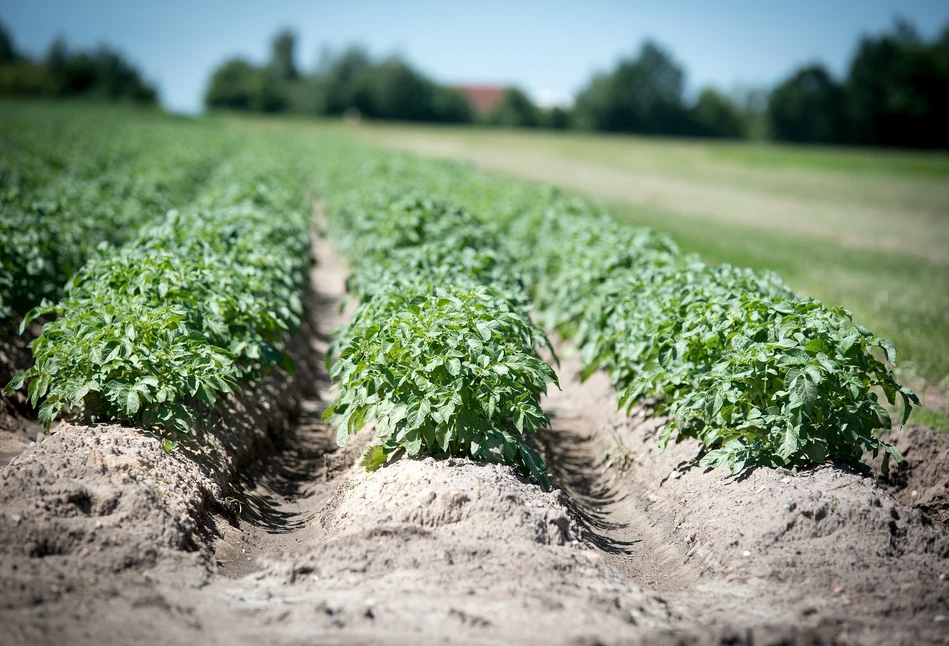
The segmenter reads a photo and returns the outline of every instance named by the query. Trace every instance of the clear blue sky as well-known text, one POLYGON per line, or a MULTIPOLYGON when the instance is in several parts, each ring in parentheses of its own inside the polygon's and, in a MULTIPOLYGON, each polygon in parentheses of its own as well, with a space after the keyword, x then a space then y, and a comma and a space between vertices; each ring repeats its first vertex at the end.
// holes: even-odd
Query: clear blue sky
POLYGON ((896 14, 909 18, 928 39, 949 22, 949 3, 945 0, 722 0, 718 2, 691 0, 652 2, 482 0, 478 2, 383 1, 211 0, 0 0, 0 19, 6 23, 21 50, 40 55, 57 34, 64 35, 71 46, 86 47, 108 42, 126 53, 159 87, 165 107, 178 111, 199 111, 205 82, 214 66, 229 56, 240 55, 263 62, 267 55, 271 36, 283 26, 298 32, 298 65, 312 67, 323 44, 336 48, 358 41, 375 54, 399 53, 437 80, 448 83, 518 84, 542 102, 569 99, 595 71, 609 68, 618 57, 635 52, 645 37, 653 38, 670 49, 687 71, 690 92, 710 83, 728 91, 738 85, 772 85, 799 64, 820 60, 838 75, 845 71, 859 34, 887 29, 896 14))

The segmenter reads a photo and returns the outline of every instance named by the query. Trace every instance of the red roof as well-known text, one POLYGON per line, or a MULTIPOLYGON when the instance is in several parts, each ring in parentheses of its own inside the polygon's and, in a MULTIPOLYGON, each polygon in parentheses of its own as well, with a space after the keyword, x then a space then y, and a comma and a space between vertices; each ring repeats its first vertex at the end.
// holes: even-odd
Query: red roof
POLYGON ((500 101, 507 89, 506 87, 492 86, 455 86, 454 89, 462 93, 468 100, 478 114, 484 114, 493 110, 500 101))

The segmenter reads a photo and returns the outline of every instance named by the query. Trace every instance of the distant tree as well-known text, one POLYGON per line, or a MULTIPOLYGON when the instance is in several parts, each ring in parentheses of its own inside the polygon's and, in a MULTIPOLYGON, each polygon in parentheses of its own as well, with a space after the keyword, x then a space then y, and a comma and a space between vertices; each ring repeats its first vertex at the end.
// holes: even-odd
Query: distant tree
POLYGON ((291 30, 287 29, 280 32, 274 39, 272 45, 271 68, 274 74, 278 79, 286 81, 293 81, 299 77, 299 73, 296 66, 295 59, 295 52, 296 36, 291 30))
POLYGON ((293 113, 308 115, 321 115, 327 113, 327 94, 325 84, 322 78, 315 77, 301 77, 295 82, 289 84, 287 91, 288 109, 293 113))
POLYGON ((0 95, 40 96, 48 93, 50 84, 47 72, 43 67, 23 57, 17 52, 13 38, 6 26, 0 21, 0 95))
MULTIPOLYGON (((90 55, 95 78, 91 88, 91 93, 99 97, 117 101, 126 100, 141 103, 157 103, 157 91, 145 82, 137 70, 118 52, 107 47, 101 47, 90 55)), ((67 63, 66 69, 68 74, 70 67, 67 63)))
POLYGON ((509 88, 503 95, 497 105, 487 117, 486 122, 493 125, 511 128, 533 128, 540 125, 540 112, 537 107, 523 91, 517 88, 509 88))
POLYGON ((0 95, 29 96, 42 96, 50 94, 51 83, 47 70, 42 66, 28 60, 22 59, 0 65, 0 95))
POLYGON ((705 88, 701 93, 695 105, 690 112, 698 135, 707 137, 740 138, 745 137, 745 124, 743 116, 740 110, 731 99, 711 88, 705 88))
POLYGON ((844 92, 822 65, 810 65, 797 71, 773 90, 768 102, 768 120, 770 132, 775 139, 793 142, 830 144, 844 141, 844 92))
POLYGON ((323 69, 318 72, 325 82, 327 113, 339 115, 351 107, 364 113, 372 111, 371 98, 368 86, 368 74, 373 64, 367 52, 359 47, 350 47, 337 57, 328 57, 323 69))
POLYGON ((392 56, 376 64, 363 48, 351 47, 337 56, 325 52, 314 79, 322 90, 326 114, 338 115, 354 108, 366 117, 414 121, 467 122, 472 120, 471 108, 458 92, 439 86, 398 57, 392 56))
POLYGON ((13 63, 20 59, 20 57, 16 50, 12 36, 4 23, 0 22, 0 64, 13 63))
POLYGON ((949 27, 932 43, 925 43, 911 24, 898 19, 892 31, 875 37, 866 36, 861 39, 845 83, 848 137, 853 143, 893 146, 949 148, 949 27))
POLYGON ((752 140, 763 140, 769 137, 767 112, 770 90, 762 87, 743 87, 734 91, 732 99, 740 113, 745 137, 752 140))
POLYGON ((390 57, 380 64, 372 66, 362 77, 362 82, 366 84, 370 98, 367 116, 400 120, 430 120, 433 110, 432 104, 434 85, 427 79, 397 57, 390 57))
POLYGON ((44 58, 44 64, 49 71, 55 74, 60 74, 65 70, 69 60, 69 54, 68 47, 65 40, 62 36, 57 36, 52 42, 48 48, 44 58))
POLYGON ((443 86, 435 85, 432 99, 433 115, 433 121, 447 123, 471 123, 474 118, 474 112, 468 100, 459 91, 443 86))
POLYGON ((571 112, 566 108, 559 106, 554 106, 542 112, 541 122, 544 127, 557 130, 570 128, 571 123, 571 112))
POLYGON ((597 130, 654 134, 687 134, 690 128, 687 112, 683 104, 684 72, 668 53, 655 43, 646 42, 636 57, 620 61, 612 72, 595 76, 588 86, 578 94, 575 109, 575 121, 580 127, 597 130))
POLYGON ((216 69, 212 74, 205 96, 205 105, 210 108, 240 110, 253 110, 258 100, 257 95, 259 84, 260 70, 244 59, 235 58, 227 61, 216 69))

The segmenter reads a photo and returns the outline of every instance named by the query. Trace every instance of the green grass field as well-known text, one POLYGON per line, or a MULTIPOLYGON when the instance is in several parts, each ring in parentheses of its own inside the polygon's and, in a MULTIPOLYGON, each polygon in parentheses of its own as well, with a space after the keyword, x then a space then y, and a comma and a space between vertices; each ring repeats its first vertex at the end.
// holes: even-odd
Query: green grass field
POLYGON ((899 372, 919 389, 927 406, 946 412, 949 369, 949 155, 891 151, 871 151, 656 139, 636 137, 367 124, 349 125, 329 123, 310 127, 344 133, 371 144, 408 150, 429 156, 469 160, 484 169, 527 180, 552 184, 600 200, 621 220, 670 233, 684 249, 698 252, 707 261, 776 270, 795 290, 827 302, 841 304, 854 311, 856 320, 894 341, 900 350, 899 372))

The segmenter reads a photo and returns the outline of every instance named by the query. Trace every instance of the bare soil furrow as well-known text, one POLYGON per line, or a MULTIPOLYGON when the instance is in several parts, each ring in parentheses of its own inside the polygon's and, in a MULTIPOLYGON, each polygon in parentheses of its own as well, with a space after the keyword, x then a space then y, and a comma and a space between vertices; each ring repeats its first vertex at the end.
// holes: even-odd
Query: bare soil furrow
POLYGON ((274 376, 256 398, 237 402, 209 426, 208 434, 173 456, 162 450, 158 439, 128 428, 67 426, 18 458, 0 474, 0 614, 6 644, 163 644, 457 643, 472 644, 886 644, 949 643, 949 532, 924 511, 939 502, 940 468, 930 467, 922 439, 905 446, 915 474, 902 485, 827 467, 803 474, 761 469, 741 478, 684 467, 695 454, 688 441, 657 455, 655 435, 662 421, 642 407, 629 418, 615 411, 615 397, 603 373, 581 384, 579 360, 563 347, 559 372, 562 388, 545 398, 554 428, 538 438, 557 490, 548 494, 507 467, 461 460, 401 459, 370 474, 354 463, 374 434, 368 428, 341 450, 322 415, 333 395, 324 360, 332 330, 346 318, 337 309, 346 274, 326 239, 318 239, 309 318, 292 348, 298 367, 296 377, 274 376))
MULTIPOLYGON (((586 452, 588 469, 605 464, 592 490, 607 503, 595 510, 603 522, 602 541, 634 541, 626 551, 609 551, 608 560, 628 576, 657 588, 689 623, 696 621, 769 637, 802 638, 796 631, 805 630, 820 643, 888 644, 901 643, 949 643, 949 531, 924 511, 896 498, 874 478, 829 466, 801 473, 762 468, 740 477, 729 477, 726 471, 687 468, 695 455, 695 442, 685 441, 658 455, 656 434, 663 421, 650 415, 647 407, 634 410, 630 418, 615 412, 615 400, 605 375, 595 375, 585 383, 579 383, 580 363, 570 354, 561 364, 560 377, 563 391, 552 393, 546 404, 552 412, 555 432, 546 452, 556 464, 562 454, 579 467, 586 452)), ((920 484, 915 498, 937 500, 940 467, 910 466, 920 484)), ((943 460, 912 433, 905 441, 911 461, 943 460)), ((582 491, 590 477, 560 472, 557 479, 582 491)), ((911 496, 896 494, 909 502, 911 496)))

